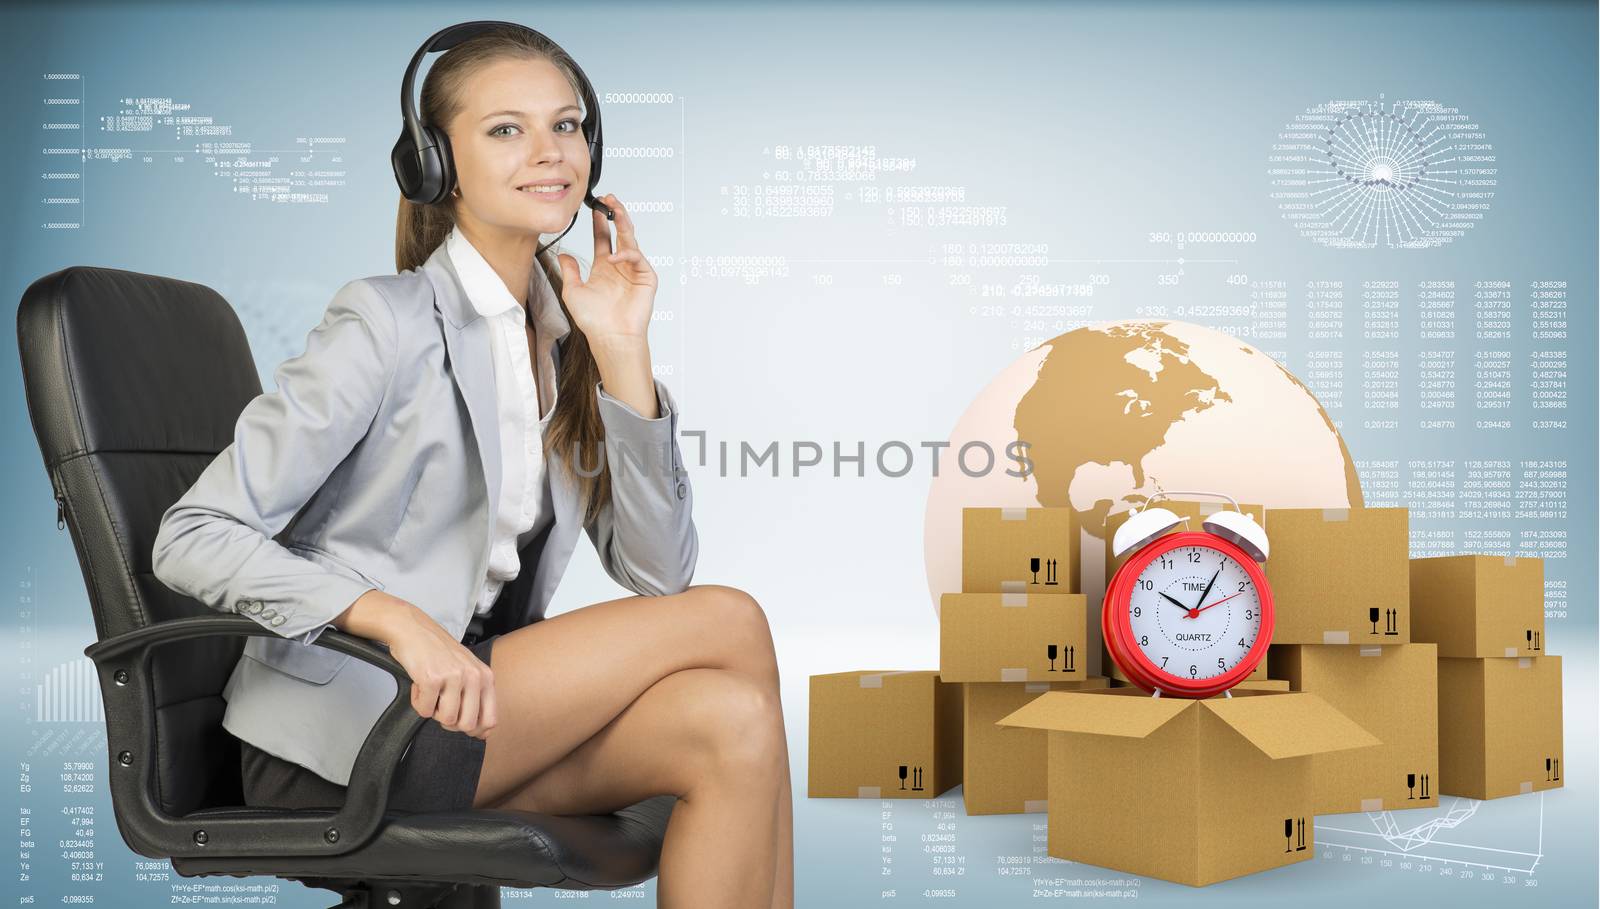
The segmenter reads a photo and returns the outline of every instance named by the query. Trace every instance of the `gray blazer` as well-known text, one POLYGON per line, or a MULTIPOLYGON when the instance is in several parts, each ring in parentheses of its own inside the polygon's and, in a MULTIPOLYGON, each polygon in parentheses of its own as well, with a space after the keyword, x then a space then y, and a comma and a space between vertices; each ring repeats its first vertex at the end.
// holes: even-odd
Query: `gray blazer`
MULTIPOLYGON (((154 574, 170 588, 218 610, 250 616, 277 634, 250 637, 225 689, 225 729, 344 786, 365 736, 396 691, 387 671, 310 642, 365 591, 375 588, 412 602, 458 639, 464 634, 485 576, 502 468, 489 326, 471 306, 442 243, 419 269, 351 281, 338 290, 303 352, 276 370, 277 390, 254 398, 240 414, 232 441, 162 518, 153 549, 154 574)), ((585 528, 608 575, 635 594, 664 595, 682 591, 690 582, 699 550, 690 489, 677 443, 677 409, 664 383, 654 381, 661 416, 649 420, 596 385, 611 477, 611 502, 585 528)), ((555 522, 524 549, 518 580, 508 583, 496 610, 496 627, 511 629, 542 619, 576 543, 581 521, 576 488, 553 460, 548 464, 555 522)), ((578 465, 593 470, 596 452, 585 451, 578 465)))

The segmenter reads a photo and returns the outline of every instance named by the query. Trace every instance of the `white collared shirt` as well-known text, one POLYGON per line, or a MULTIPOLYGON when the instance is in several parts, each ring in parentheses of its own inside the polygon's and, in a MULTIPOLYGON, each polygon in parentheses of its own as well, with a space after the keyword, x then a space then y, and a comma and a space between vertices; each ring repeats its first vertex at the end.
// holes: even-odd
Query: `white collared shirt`
POLYGON ((447 252, 473 308, 489 322, 502 456, 502 484, 495 508, 488 569, 473 611, 479 615, 488 613, 505 585, 519 574, 518 550, 553 518, 553 506, 542 439, 556 404, 556 378, 552 353, 555 342, 571 330, 542 266, 536 262, 531 271, 528 303, 534 324, 539 378, 536 384, 524 327, 525 314, 496 272, 463 234, 453 228, 447 240, 447 252))

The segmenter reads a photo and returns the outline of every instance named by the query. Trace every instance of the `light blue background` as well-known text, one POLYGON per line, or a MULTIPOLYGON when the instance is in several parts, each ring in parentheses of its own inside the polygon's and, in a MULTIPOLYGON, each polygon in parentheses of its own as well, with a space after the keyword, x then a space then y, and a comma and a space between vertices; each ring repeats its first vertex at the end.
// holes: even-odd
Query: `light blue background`
MULTIPOLYGON (((867 477, 820 468, 775 479, 691 464, 703 552, 695 580, 743 586, 766 606, 780 650, 795 783, 799 905, 896 903, 990 906, 1028 903, 1031 878, 998 878, 994 856, 1029 854, 1044 816, 966 818, 956 790, 932 805, 896 804, 899 871, 880 877, 878 803, 805 798, 806 676, 854 668, 934 668, 938 638, 923 579, 922 526, 928 464, 896 480, 871 471, 871 452, 884 440, 943 440, 974 395, 1020 352, 1020 325, 970 316, 971 296, 927 260, 943 242, 1045 242, 1058 265, 982 272, 982 280, 1013 282, 1022 271, 1069 283, 1107 272, 1113 284, 1093 300, 1095 319, 1131 317, 1143 306, 1236 301, 1225 274, 1300 282, 1317 279, 1569 281, 1569 429, 1559 434, 1368 432, 1359 428, 1360 299, 1348 299, 1345 437, 1356 459, 1557 457, 1570 465, 1567 521, 1502 526, 1566 529, 1570 556, 1549 572, 1568 581, 1570 617, 1549 623, 1550 651, 1565 655, 1567 788, 1491 803, 1444 841, 1542 856, 1534 873, 1487 881, 1381 866, 1382 856, 1334 850, 1314 861, 1197 890, 1150 880, 1137 888, 1144 902, 1314 904, 1595 905, 1595 563, 1596 15, 1593 5, 1521 3, 794 4, 756 12, 734 4, 348 4, 50 4, 5 8, 0 25, 12 37, 0 74, 11 108, 0 152, 0 297, 15 301, 32 280, 70 264, 91 264, 184 278, 216 288, 241 311, 265 386, 278 362, 298 352, 336 287, 356 277, 391 272, 396 193, 386 156, 398 130, 398 80, 416 44, 442 25, 473 18, 512 18, 548 32, 580 61, 601 92, 673 92, 669 106, 605 106, 608 147, 670 149, 668 157, 608 159, 602 188, 639 207, 640 241, 663 278, 651 348, 684 413, 681 426, 730 443, 867 441, 867 477), (1498 196, 1484 221, 1448 247, 1432 251, 1323 249, 1297 236, 1268 199, 1267 155, 1278 131, 1313 103, 1384 94, 1456 105, 1481 123, 1499 158, 1498 196), (247 199, 198 159, 87 163, 80 231, 43 231, 44 147, 74 142, 42 131, 45 72, 83 73, 87 146, 182 149, 188 141, 97 134, 94 124, 127 97, 171 97, 235 126, 231 140, 287 149, 298 136, 342 136, 347 182, 322 205, 281 205, 247 199), (723 187, 770 185, 776 145, 873 144, 879 155, 916 157, 916 169, 880 184, 964 186, 967 204, 1006 206, 1005 228, 893 228, 882 207, 837 200, 828 219, 746 219, 729 216, 723 187), (934 880, 913 842, 939 809, 954 809, 967 875, 934 880), (1254 230, 1256 244, 1175 251, 1146 242, 1155 230, 1254 230), (752 281, 706 276, 706 256, 782 256, 789 274, 752 281), (1157 265, 1128 260, 1182 256, 1236 259, 1235 264, 1189 264, 1180 288, 1156 287, 1157 265), (924 899, 924 888, 954 886, 956 899, 924 899)), ((97 726, 31 722, 40 673, 80 656, 94 634, 70 539, 54 530, 54 509, 14 366, 3 374, 5 572, 19 587, 3 648, 15 704, 5 706, 7 768, 106 758, 97 726)), ((101 796, 96 851, 105 882, 75 885, 55 849, 34 849, 29 882, 9 873, 0 891, 48 904, 81 892, 106 905, 167 906, 174 885, 137 876, 101 796)), ((554 613, 618 595, 586 545, 575 556, 554 613)), ((1119 872, 1051 861, 1034 863, 1032 878, 1122 879, 1119 872)), ((78 802, 33 793, 18 802, 52 835, 67 829, 51 810, 78 802)), ((1456 364, 1469 427, 1472 341, 1462 340, 1456 364)), ((1293 335, 1301 314, 1291 294, 1288 364, 1298 369, 1309 344, 1293 335)), ((282 902, 308 907, 332 901, 287 884, 282 902)), ((1462 294, 1457 325, 1471 335, 1471 298, 1462 294)), ((583 222, 565 246, 588 259, 583 222)), ((1318 823, 1359 827, 1359 814, 1318 823)))

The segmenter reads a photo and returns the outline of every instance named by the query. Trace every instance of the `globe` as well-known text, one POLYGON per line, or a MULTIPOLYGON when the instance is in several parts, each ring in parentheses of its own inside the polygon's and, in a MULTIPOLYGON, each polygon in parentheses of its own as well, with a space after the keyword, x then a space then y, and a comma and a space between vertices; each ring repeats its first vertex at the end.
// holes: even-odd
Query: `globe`
POLYGON ((1120 321, 1078 328, 1034 347, 996 377, 969 406, 953 430, 930 489, 925 517, 925 565, 936 615, 941 595, 961 589, 962 508, 967 507, 1071 507, 1083 529, 1081 587, 1096 611, 1104 590, 1104 527, 1108 515, 1127 510, 1159 491, 1209 491, 1267 507, 1360 507, 1363 502, 1358 476, 1342 437, 1311 391, 1275 359, 1224 332, 1179 321, 1120 321), (970 476, 956 460, 963 445, 980 440, 995 453, 994 468, 970 476), (1029 471, 1007 451, 1016 451, 1032 461, 1029 471), (1024 441, 1027 449, 1006 447, 1024 441))

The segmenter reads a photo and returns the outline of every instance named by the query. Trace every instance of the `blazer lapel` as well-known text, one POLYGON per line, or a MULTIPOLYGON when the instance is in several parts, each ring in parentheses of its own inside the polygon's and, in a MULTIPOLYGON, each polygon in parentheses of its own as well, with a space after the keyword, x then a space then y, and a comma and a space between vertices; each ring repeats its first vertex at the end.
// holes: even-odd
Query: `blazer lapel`
POLYGON ((435 288, 435 306, 444 318, 443 333, 452 374, 466 404, 484 475, 488 499, 487 518, 481 530, 483 537, 483 562, 487 563, 495 512, 500 493, 502 468, 496 393, 489 326, 470 305, 447 253, 445 244, 441 243, 422 266, 435 288))

